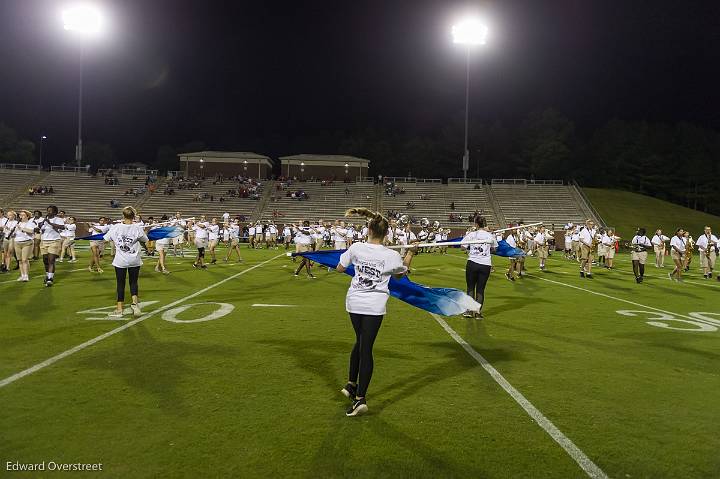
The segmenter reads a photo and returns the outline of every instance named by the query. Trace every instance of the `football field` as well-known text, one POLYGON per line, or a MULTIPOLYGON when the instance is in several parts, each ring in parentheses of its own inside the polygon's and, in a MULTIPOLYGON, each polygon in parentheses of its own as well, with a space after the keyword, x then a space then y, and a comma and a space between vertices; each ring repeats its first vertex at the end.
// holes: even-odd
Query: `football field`
MULTIPOLYGON (((58 264, 55 287, 42 287, 42 262, 33 263, 30 283, 15 283, 16 272, 0 276, 0 477, 76 477, 78 472, 22 472, 9 469, 36 464, 101 464, 102 471, 81 473, 88 477, 366 477, 699 478, 720 477, 720 282, 703 280, 695 265, 683 284, 670 281, 665 270, 648 265, 645 283, 635 284, 627 254, 616 257, 616 272, 597 268, 594 280, 579 278, 578 265, 556 253, 548 260, 548 272, 539 272, 536 258, 527 258, 528 277, 510 283, 503 275, 508 259, 494 257, 495 271, 488 282, 483 320, 435 316, 392 298, 375 346, 375 370, 368 394, 369 414, 353 419, 343 415, 349 401, 338 392, 347 380, 347 363, 355 336, 343 305, 349 277, 317 267, 315 280, 291 275, 295 264, 280 250, 252 250, 242 247, 245 263, 220 263, 205 270, 192 269, 192 258, 168 257, 169 276, 153 272, 154 258, 145 258, 139 283, 144 315, 108 321, 114 302, 115 278, 107 257, 104 275, 87 272, 87 251, 77 263, 58 264)), ((457 250, 447 255, 422 254, 414 258, 412 280, 425 285, 464 288, 464 256, 457 250)))

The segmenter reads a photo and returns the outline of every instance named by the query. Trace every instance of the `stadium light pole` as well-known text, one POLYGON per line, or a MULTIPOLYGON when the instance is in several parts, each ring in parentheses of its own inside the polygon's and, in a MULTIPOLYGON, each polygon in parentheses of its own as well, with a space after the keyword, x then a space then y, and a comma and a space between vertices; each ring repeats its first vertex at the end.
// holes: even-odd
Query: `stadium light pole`
POLYGON ((485 44, 488 31, 488 27, 480 19, 473 17, 469 17, 452 26, 453 43, 458 44, 465 45, 466 49, 466 87, 465 110, 464 152, 462 165, 463 173, 463 178, 467 180, 467 174, 469 167, 468 133, 469 117, 469 98, 470 76, 470 60, 471 50, 473 47, 485 44))
POLYGON ((83 89, 83 70, 84 48, 86 39, 90 37, 97 36, 101 31, 103 23, 103 18, 100 12, 95 6, 88 4, 80 4, 69 7, 62 11, 62 16, 63 26, 65 30, 75 33, 80 39, 80 53, 78 107, 78 138, 76 146, 75 157, 77 165, 80 168, 82 161, 82 111, 83 89))
POLYGON ((43 161, 43 151, 44 143, 47 138, 47 136, 46 135, 42 135, 40 139, 39 156, 39 165, 40 169, 42 169, 43 161))

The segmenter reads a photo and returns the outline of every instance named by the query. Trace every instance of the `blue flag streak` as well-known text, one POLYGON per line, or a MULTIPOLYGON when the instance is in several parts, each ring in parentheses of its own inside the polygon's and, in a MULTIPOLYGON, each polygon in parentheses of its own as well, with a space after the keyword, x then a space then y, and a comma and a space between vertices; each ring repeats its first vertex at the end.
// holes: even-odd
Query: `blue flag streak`
MULTIPOLYGON (((418 308, 437 314, 447 316, 458 315, 468 310, 479 311, 480 305, 464 292, 453 288, 432 288, 413 282, 406 276, 398 280, 392 277, 389 282, 389 289, 390 295, 418 308)), ((298 253, 295 255, 305 257, 326 267, 335 268, 339 262, 340 256, 345 250, 326 250, 313 252, 298 253)), ((351 264, 344 272, 350 276, 354 276, 354 268, 351 264)))
MULTIPOLYGON (((148 239, 151 241, 156 241, 160 239, 169 238, 173 238, 178 236, 182 234, 182 228, 175 226, 165 226, 152 229, 147 233, 148 239)), ((79 240, 102 241, 104 237, 103 233, 77 238, 79 240)))
MULTIPOLYGON (((526 255, 524 251, 518 248, 511 247, 505 240, 500 240, 496 249, 493 254, 497 256, 517 258, 526 255)), ((459 237, 448 240, 448 242, 459 242, 463 240, 463 237, 459 237)), ((461 246, 455 246, 458 248, 461 246)))

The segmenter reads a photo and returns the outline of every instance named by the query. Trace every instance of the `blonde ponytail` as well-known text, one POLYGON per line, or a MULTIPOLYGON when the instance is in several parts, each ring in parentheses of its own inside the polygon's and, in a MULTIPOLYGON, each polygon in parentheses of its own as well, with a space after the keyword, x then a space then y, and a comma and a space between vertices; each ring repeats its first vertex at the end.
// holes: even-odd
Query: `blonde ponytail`
POLYGON ((363 207, 349 208, 345 213, 345 217, 356 216, 361 216, 368 219, 368 228, 372 235, 373 236, 379 238, 384 238, 387 234, 389 227, 389 222, 382 214, 363 207))

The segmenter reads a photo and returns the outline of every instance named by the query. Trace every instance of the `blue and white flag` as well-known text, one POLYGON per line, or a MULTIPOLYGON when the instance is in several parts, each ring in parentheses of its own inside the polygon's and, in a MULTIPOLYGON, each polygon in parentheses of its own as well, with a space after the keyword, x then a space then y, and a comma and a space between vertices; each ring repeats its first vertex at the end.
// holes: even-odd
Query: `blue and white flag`
MULTIPOLYGON (((453 288, 432 288, 413 282, 405 276, 399 280, 391 277, 389 283, 389 294, 411 305, 430 312, 445 316, 457 315, 469 310, 474 311, 479 311, 481 305, 464 292, 453 288)), ((327 250, 314 252, 294 253, 293 256, 303 256, 326 267, 335 268, 339 262, 340 256, 345 250, 327 250)), ((350 276, 354 276, 354 268, 351 264, 344 272, 350 276)))
MULTIPOLYGON (((150 241, 155 241, 166 238, 173 238, 181 235, 183 231, 181 227, 175 226, 164 226, 152 229, 148 231, 147 236, 150 241)), ((77 238, 79 240, 102 241, 104 236, 103 232, 98 234, 77 238)))
MULTIPOLYGON (((503 257, 507 257, 516 258, 526 256, 526 253, 521 249, 510 246, 505 240, 500 240, 496 249, 492 254, 503 257)), ((462 237, 451 239, 447 242, 460 242, 464 239, 462 237)), ((461 246, 454 246, 459 248, 461 246)))

